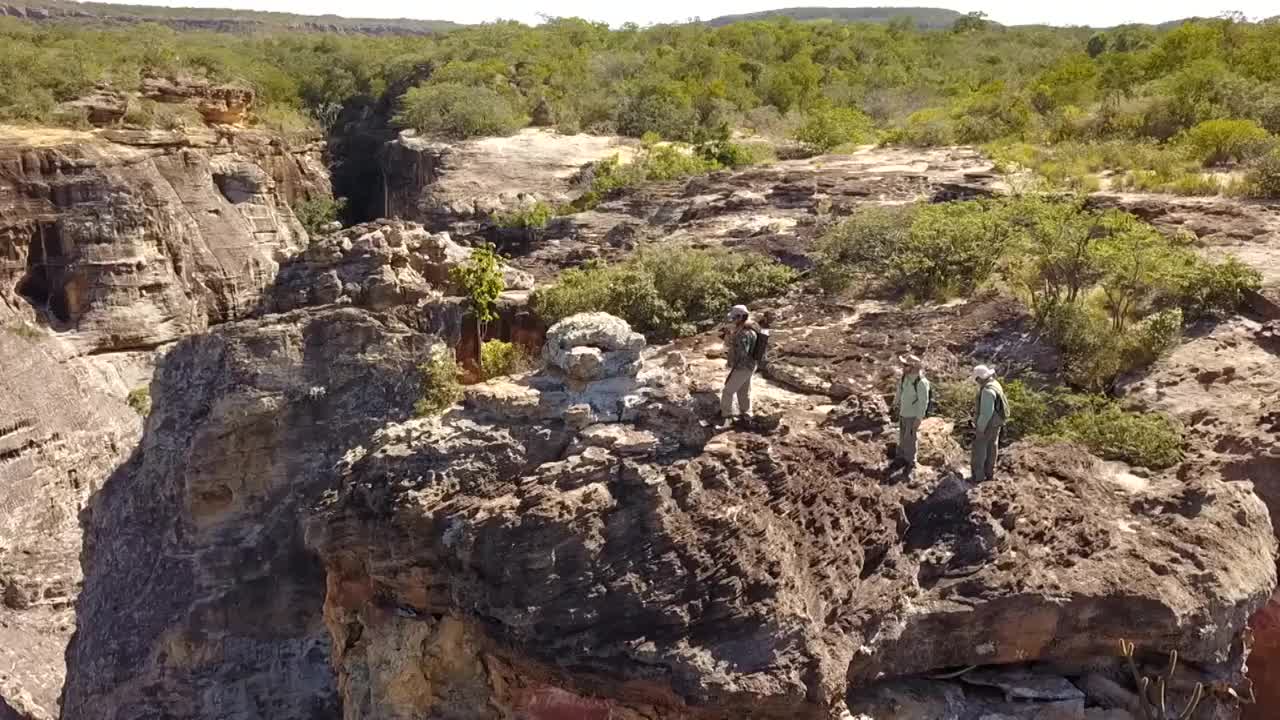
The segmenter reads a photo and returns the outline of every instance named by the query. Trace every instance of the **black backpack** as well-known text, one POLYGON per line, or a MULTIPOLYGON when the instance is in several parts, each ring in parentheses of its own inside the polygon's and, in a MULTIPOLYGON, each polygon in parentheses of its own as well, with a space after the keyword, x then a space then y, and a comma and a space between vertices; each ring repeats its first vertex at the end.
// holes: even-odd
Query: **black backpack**
POLYGON ((755 334, 755 340, 752 349, 752 356, 754 360, 759 366, 765 363, 768 350, 770 335, 768 330, 757 326, 752 328, 755 334))

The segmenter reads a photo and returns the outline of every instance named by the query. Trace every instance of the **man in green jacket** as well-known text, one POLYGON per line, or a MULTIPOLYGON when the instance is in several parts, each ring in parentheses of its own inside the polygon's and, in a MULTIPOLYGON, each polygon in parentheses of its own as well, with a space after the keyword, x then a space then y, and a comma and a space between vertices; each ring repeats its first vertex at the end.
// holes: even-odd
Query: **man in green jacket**
POLYGON ((909 355, 898 358, 903 366, 903 375, 898 384, 893 404, 898 410, 899 431, 897 457, 905 466, 905 474, 908 479, 913 475, 916 465, 919 427, 928 410, 931 388, 931 384, 924 374, 923 361, 917 356, 909 355))
POLYGON ((992 479, 997 458, 999 437, 1002 429, 1009 417, 1009 405, 1002 387, 995 377, 995 370, 985 365, 979 365, 974 370, 973 376, 978 385, 978 390, 975 403, 975 433, 971 456, 971 476, 974 483, 992 479))
POLYGON ((742 305, 737 305, 730 309, 728 319, 731 323, 726 337, 727 355, 729 371, 721 394, 721 411, 722 423, 731 420, 733 416, 733 400, 736 395, 739 411, 743 417, 749 417, 751 408, 751 383, 757 365, 754 353, 758 327, 750 321, 748 309, 742 305))

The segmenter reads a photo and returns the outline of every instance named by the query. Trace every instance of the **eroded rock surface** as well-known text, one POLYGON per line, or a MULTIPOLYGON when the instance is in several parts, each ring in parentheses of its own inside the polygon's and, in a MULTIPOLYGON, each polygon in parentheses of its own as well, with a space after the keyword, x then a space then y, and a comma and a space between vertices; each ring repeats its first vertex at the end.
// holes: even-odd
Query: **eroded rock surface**
POLYGON ((577 179, 584 166, 617 154, 624 161, 634 154, 634 141, 608 136, 562 135, 547 129, 525 129, 509 137, 482 138, 459 143, 434 141, 405 134, 383 147, 383 184, 386 189, 382 215, 419 221, 433 229, 458 231, 487 221, 495 214, 542 201, 553 205, 571 200, 577 193, 577 179))
POLYGON ((77 134, 59 133, 47 139, 17 130, 0 133, 0 279, 0 297, 11 306, 31 305, 75 355, 152 347, 205 329, 211 323, 236 318, 255 305, 259 294, 272 280, 280 262, 306 245, 306 235, 287 203, 327 189, 323 168, 307 147, 294 151, 256 134, 158 136, 153 133, 77 134))
POLYGON ((0 459, 0 697, 18 703, 19 693, 49 716, 57 716, 68 640, 75 625, 72 608, 81 583, 81 509, 118 464, 127 458, 142 433, 139 414, 125 402, 132 392, 135 406, 142 409, 157 352, 184 336, 251 311, 282 260, 306 244, 306 236, 287 203, 327 192, 327 179, 317 146, 292 147, 260 131, 151 132, 119 130, 97 132, 0 128, 0 134, 0 459))
POLYGON ((77 606, 78 627, 67 655, 71 673, 64 696, 64 718, 226 717, 333 718, 340 707, 330 663, 329 638, 321 619, 325 579, 322 565, 302 546, 299 520, 331 481, 332 464, 389 418, 406 418, 420 390, 417 369, 434 341, 396 321, 350 307, 234 323, 210 334, 183 341, 162 362, 152 386, 157 400, 143 443, 98 492, 91 510, 84 552, 88 573, 77 606))
MULTIPOLYGON (((846 687, 868 688, 881 678, 911 676, 959 666, 1038 662, 1074 669, 1110 662, 1122 637, 1154 651, 1178 647, 1186 660, 1238 681, 1238 633, 1274 587, 1274 540, 1264 506, 1246 488, 1209 477, 1188 481, 1162 476, 1139 488, 1117 482, 1102 464, 1071 446, 1019 445, 1001 467, 1000 480, 971 487, 950 467, 937 467, 913 484, 885 483, 882 468, 887 416, 876 412, 862 425, 880 429, 855 441, 842 430, 867 406, 847 403, 816 424, 800 396, 772 406, 773 429, 714 433, 702 421, 714 416, 714 396, 696 391, 687 365, 650 351, 643 366, 585 380, 559 368, 473 388, 462 411, 385 427, 343 463, 341 487, 307 523, 308 542, 323 557, 329 576, 325 611, 347 718, 472 717, 689 717, 830 717, 842 711, 846 687)), ((570 358, 576 348, 603 350, 610 344, 584 334, 577 346, 558 339, 547 357, 570 358)))

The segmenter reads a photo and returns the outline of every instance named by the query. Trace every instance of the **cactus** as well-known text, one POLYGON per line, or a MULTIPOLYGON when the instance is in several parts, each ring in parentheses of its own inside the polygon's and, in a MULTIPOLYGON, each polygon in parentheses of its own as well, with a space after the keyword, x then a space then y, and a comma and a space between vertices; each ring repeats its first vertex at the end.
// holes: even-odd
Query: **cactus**
POLYGON ((1134 658, 1135 644, 1122 639, 1120 643, 1121 654, 1126 660, 1138 691, 1139 704, 1146 720, 1189 720, 1204 697, 1204 687, 1202 683, 1197 683, 1186 706, 1181 712, 1168 710, 1166 692, 1168 684, 1176 670, 1178 657, 1176 650, 1170 652, 1168 669, 1164 673, 1153 678, 1142 675, 1138 668, 1134 658))

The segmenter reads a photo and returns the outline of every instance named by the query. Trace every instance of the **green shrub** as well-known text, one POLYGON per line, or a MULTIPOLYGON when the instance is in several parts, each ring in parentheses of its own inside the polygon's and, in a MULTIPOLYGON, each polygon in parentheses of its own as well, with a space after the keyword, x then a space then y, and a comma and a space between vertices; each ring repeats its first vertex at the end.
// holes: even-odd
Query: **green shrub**
POLYGON ((548 324, 580 312, 605 311, 623 318, 636 329, 652 337, 663 339, 692 332, 696 323, 721 317, 733 304, 744 303, 781 293, 794 278, 793 270, 766 257, 749 253, 683 248, 665 248, 644 251, 617 265, 597 264, 563 273, 554 285, 538 289, 533 296, 534 308, 548 324))
POLYGON ((126 397, 126 401, 129 406, 142 417, 148 416, 151 411, 152 405, 149 387, 143 386, 131 390, 126 397))
POLYGON ((1094 398, 1083 407, 1054 422, 1051 436, 1080 443, 1100 457, 1154 469, 1168 468, 1181 461, 1183 454, 1183 438, 1180 426, 1168 417, 1159 414, 1126 412, 1113 402, 1094 398))
POLYGON ((876 135, 873 122, 869 117, 857 109, 840 107, 823 107, 811 111, 795 133, 794 138, 798 141, 812 147, 821 152, 828 152, 840 146, 852 143, 863 143, 875 141, 876 135))
POLYGON ((952 121, 947 111, 941 108, 927 108, 915 112, 908 116, 904 125, 893 132, 888 139, 893 143, 919 147, 946 146, 955 144, 956 138, 952 121))
POLYGON ((1244 293, 1250 290, 1257 291, 1261 286, 1262 275, 1256 270, 1242 263, 1233 256, 1221 263, 1197 262, 1183 279, 1179 294, 1179 303, 1188 318, 1193 319, 1208 317, 1227 317, 1237 312, 1244 302, 1244 293))
POLYGON ((533 230, 544 229, 556 214, 556 209, 546 202, 539 200, 530 205, 526 205, 511 211, 494 214, 493 223, 502 228, 507 228, 533 230))
POLYGON ((860 209, 847 219, 826 231, 815 243, 816 269, 815 276, 821 288, 830 294, 843 291, 856 282, 864 282, 883 277, 886 273, 893 255, 908 244, 915 207, 870 205, 860 209))
POLYGON ((1063 375, 1071 385, 1088 392, 1100 393, 1109 391, 1119 376, 1150 364, 1174 347, 1181 337, 1182 313, 1177 309, 1157 313, 1139 323, 1117 330, 1104 313, 1083 303, 1064 303, 1055 307, 1045 319, 1044 326, 1048 338, 1061 351, 1063 375))
POLYGON ((1207 166, 1220 164, 1232 161, 1245 161, 1261 156, 1274 144, 1270 135, 1265 129, 1252 120, 1216 119, 1199 123, 1185 132, 1180 140, 1197 159, 1207 166))
MULTIPOLYGON (((1039 437, 1077 442, 1099 457, 1157 469, 1167 468, 1181 460, 1183 443, 1181 430, 1177 423, 1159 414, 1128 412, 1104 395, 1075 393, 1059 388, 1036 389, 1018 378, 1002 382, 1010 404, 1011 418, 1004 431, 1009 440, 1039 437)), ((976 388, 972 381, 942 381, 935 383, 938 413, 954 421, 956 434, 963 438, 973 422, 976 388)))
POLYGON ((818 280, 827 290, 840 290, 855 278, 877 278, 890 290, 902 292, 918 299, 939 299, 970 294, 991 276, 1012 233, 1012 227, 999 209, 1001 204, 968 201, 926 205, 910 210, 867 208, 826 232, 817 242, 818 280))
POLYGON ((334 198, 326 196, 319 196, 302 202, 297 205, 294 211, 299 221, 310 236, 316 236, 325 232, 324 228, 329 223, 339 221, 346 205, 346 198, 334 198))
POLYGON ((699 127, 699 116, 690 97, 677 83, 661 83, 644 87, 625 101, 618 114, 618 127, 621 134, 638 137, 651 132, 670 139, 693 141, 699 127))
POLYGON ((749 145, 726 140, 719 140, 701 144, 697 148, 697 152, 708 168, 716 167, 739 168, 757 164, 769 159, 769 154, 766 148, 758 145, 749 145))
POLYGON ((656 136, 649 136, 632 162, 623 164, 617 155, 595 162, 591 169, 591 183, 588 189, 571 204, 571 209, 575 211, 589 210, 620 190, 647 182, 669 181, 713 171, 722 167, 718 161, 703 154, 687 152, 682 147, 670 144, 660 144, 656 136))
POLYGON ((462 139, 481 136, 509 135, 524 125, 524 121, 506 97, 487 87, 472 87, 458 83, 441 83, 424 85, 412 88, 403 95, 400 102, 400 111, 394 116, 394 122, 403 127, 413 128, 426 135, 440 135, 457 139, 462 139))
POLYGON ((422 394, 414 406, 415 414, 420 417, 439 415, 463 398, 463 389, 459 377, 460 369, 452 353, 446 349, 440 349, 428 360, 420 365, 419 370, 422 394))
POLYGON ((493 339, 487 341, 482 345, 480 355, 480 367, 482 378, 486 380, 501 376, 516 374, 526 371, 532 366, 532 359, 523 346, 502 340, 493 339))
POLYGON ((1263 198, 1280 199, 1280 150, 1275 150, 1263 157, 1254 164, 1249 171, 1246 179, 1247 193, 1263 198))

